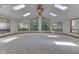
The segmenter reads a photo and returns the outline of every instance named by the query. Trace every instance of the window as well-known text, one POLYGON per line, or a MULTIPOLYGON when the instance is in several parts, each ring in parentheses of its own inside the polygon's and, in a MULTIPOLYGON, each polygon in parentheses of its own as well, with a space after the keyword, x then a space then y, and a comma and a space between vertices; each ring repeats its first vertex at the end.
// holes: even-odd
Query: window
POLYGON ((39 19, 40 18, 35 18, 34 20, 33 18, 30 22, 30 30, 33 31, 38 31, 39 27, 38 23, 39 19))
POLYGON ((50 21, 48 19, 44 18, 42 18, 41 22, 42 20, 42 30, 46 31, 50 30, 50 21))
POLYGON ((71 27, 69 28, 71 28, 71 32, 74 33, 79 33, 79 19, 75 19, 71 20, 71 24, 70 22, 71 27))
POLYGON ((28 23, 26 22, 19 22, 18 25, 18 31, 28 31, 28 23))
POLYGON ((63 29, 62 26, 63 28, 62 24, 63 26, 62 22, 53 22, 52 30, 55 32, 62 32, 63 29))
POLYGON ((31 31, 39 31, 41 29, 41 31, 49 31, 50 30, 50 20, 47 19, 43 17, 41 17, 41 20, 39 20, 39 17, 37 17, 33 19, 30 21, 30 29, 31 31), (39 22, 39 21, 41 21, 39 22), (40 23, 41 22, 41 23, 40 23))
POLYGON ((0 18, 0 32, 10 32, 10 21, 9 20, 4 18, 0 18))

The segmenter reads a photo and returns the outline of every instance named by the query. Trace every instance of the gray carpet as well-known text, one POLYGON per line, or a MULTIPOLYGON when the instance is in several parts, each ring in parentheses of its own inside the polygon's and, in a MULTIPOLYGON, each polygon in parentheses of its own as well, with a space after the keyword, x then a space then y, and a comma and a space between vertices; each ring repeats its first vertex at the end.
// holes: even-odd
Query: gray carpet
POLYGON ((79 39, 77 38, 72 37, 64 35, 58 34, 43 33, 27 33, 23 34, 19 34, 15 35, 2 38, 0 38, 0 53, 3 54, 78 54, 79 52, 79 45, 78 47, 79 43, 79 39), (59 45, 58 43, 58 45, 54 42, 61 42, 59 43, 66 42, 66 44, 62 45, 64 44, 59 45), (76 46, 75 46, 71 44, 72 45, 66 45, 67 43, 68 42, 68 44, 70 43, 69 42, 78 45, 76 46), (52 37, 48 37, 48 35, 54 35, 52 37), (14 38, 14 40, 12 40, 11 39, 14 38), (12 41, 9 41, 9 38, 10 40, 12 41), (6 41, 7 39, 8 41, 6 41))

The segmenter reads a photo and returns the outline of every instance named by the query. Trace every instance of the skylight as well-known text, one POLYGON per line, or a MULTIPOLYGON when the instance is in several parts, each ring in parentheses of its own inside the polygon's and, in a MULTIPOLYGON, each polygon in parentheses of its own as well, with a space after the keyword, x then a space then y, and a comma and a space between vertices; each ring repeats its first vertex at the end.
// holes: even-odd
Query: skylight
POLYGON ((29 12, 23 15, 25 17, 30 15, 32 13, 29 12))
POLYGON ((26 7, 24 6, 26 5, 18 5, 12 8, 16 11, 19 10, 26 7))
POLYGON ((56 4, 53 6, 61 10, 65 10, 69 7, 58 4, 56 4))
POLYGON ((55 14, 50 12, 49 14, 55 17, 58 15, 55 14))

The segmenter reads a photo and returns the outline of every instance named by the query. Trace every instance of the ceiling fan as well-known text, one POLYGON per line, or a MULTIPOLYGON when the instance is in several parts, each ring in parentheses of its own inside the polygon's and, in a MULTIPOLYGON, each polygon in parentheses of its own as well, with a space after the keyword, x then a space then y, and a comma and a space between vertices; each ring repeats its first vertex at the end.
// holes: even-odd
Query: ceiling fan
POLYGON ((41 4, 39 4, 37 8, 38 14, 40 16, 42 16, 42 11, 43 13, 44 7, 43 9, 41 4))

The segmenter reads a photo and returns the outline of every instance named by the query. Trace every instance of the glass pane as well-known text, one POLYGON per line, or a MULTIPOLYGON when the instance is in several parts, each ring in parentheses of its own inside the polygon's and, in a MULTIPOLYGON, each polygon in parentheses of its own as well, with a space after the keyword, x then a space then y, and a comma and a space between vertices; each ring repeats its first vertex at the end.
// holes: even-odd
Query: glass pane
POLYGON ((38 31, 38 18, 36 19, 31 20, 30 25, 30 30, 34 31, 38 31))
POLYGON ((79 19, 75 20, 72 20, 72 29, 79 29, 79 19))
POLYGON ((72 24, 71 22, 72 28, 72 32, 77 33, 79 33, 79 19, 75 19, 77 20, 72 20, 72 24))
POLYGON ((10 24, 9 20, 1 18, 0 19, 0 32, 10 32, 10 24))
POLYGON ((28 29, 28 24, 26 23, 20 23, 18 24, 19 28, 19 31, 27 31, 28 29))
POLYGON ((43 17, 42 22, 42 30, 46 30, 44 31, 50 30, 50 23, 48 19, 44 19, 43 17))
POLYGON ((62 22, 53 22, 53 25, 52 30, 56 32, 62 32, 62 22))

